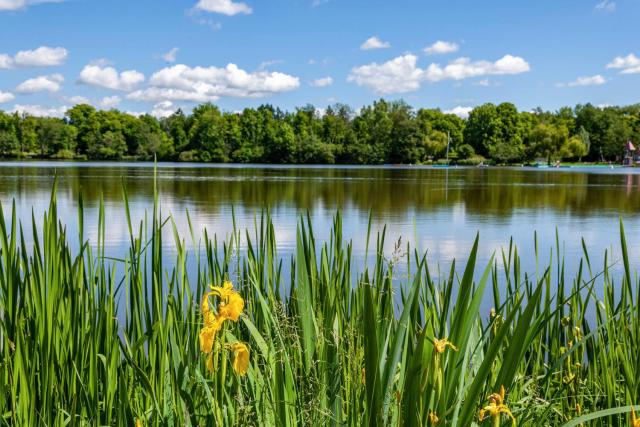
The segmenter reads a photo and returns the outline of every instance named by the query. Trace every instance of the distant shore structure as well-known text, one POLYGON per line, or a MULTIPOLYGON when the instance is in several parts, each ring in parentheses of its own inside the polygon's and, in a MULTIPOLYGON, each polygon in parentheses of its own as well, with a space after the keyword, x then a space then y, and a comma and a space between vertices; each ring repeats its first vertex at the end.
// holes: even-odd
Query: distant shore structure
POLYGON ((628 140, 625 145, 625 149, 623 159, 623 166, 632 167, 640 165, 640 152, 637 148, 632 142, 631 140, 628 140))

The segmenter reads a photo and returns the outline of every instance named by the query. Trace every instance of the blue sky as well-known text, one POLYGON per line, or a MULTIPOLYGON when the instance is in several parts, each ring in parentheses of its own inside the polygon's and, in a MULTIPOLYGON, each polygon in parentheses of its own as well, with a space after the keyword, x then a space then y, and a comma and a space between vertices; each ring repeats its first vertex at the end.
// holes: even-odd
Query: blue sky
POLYGON ((320 108, 339 101, 357 108, 379 98, 402 99, 417 107, 435 107, 464 114, 469 108, 487 102, 513 101, 521 110, 540 106, 551 111, 565 105, 589 102, 598 105, 630 104, 640 102, 640 34, 637 28, 640 15, 640 0, 572 0, 525 2, 511 1, 269 0, 142 0, 126 1, 70 0, 64 1, 0 0, 0 109, 25 111, 40 115, 59 115, 77 102, 88 102, 99 108, 165 115, 179 107, 188 110, 199 102, 210 101, 229 111, 270 103, 289 110, 310 103, 320 108))

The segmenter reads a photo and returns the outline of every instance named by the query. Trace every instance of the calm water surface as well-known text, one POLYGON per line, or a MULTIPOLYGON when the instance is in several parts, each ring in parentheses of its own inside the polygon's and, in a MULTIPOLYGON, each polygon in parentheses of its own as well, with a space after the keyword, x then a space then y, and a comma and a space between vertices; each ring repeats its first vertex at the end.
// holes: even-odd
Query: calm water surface
MULTIPOLYGON (((221 237, 228 236, 232 228, 232 206, 239 228, 252 228, 255 216, 268 206, 274 221, 281 256, 289 256, 295 246, 296 224, 302 214, 310 212, 318 241, 327 239, 333 216, 338 209, 342 212, 345 237, 353 239, 355 261, 363 259, 368 218, 371 212, 374 230, 387 226, 387 255, 391 254, 395 242, 399 239, 428 252, 430 263, 447 267, 452 259, 465 260, 478 230, 481 238, 480 260, 486 262, 494 251, 506 246, 512 236, 523 257, 522 267, 530 272, 536 271, 533 257, 534 231, 538 232, 539 247, 546 259, 554 243, 557 228, 568 270, 575 270, 581 252, 580 237, 584 238, 592 254, 592 262, 601 262, 604 249, 613 248, 614 260, 619 254, 618 217, 624 218, 633 266, 639 268, 640 242, 640 169, 582 168, 560 169, 497 168, 340 167, 229 166, 181 164, 160 164, 157 175, 163 214, 172 214, 181 233, 188 241, 187 208, 196 232, 205 228, 221 237)), ((107 250, 111 256, 123 255, 129 241, 123 207, 122 183, 127 187, 133 219, 140 220, 153 208, 153 164, 24 162, 0 164, 0 200, 6 215, 10 217, 10 202, 16 200, 18 218, 28 225, 32 209, 39 216, 47 206, 54 177, 58 176, 58 202, 60 214, 72 237, 77 229, 77 201, 81 192, 85 205, 85 226, 87 237, 95 239, 97 229, 97 213, 100 197, 104 197, 107 222, 107 250)), ((167 254, 173 250, 172 239, 165 239, 167 254)))

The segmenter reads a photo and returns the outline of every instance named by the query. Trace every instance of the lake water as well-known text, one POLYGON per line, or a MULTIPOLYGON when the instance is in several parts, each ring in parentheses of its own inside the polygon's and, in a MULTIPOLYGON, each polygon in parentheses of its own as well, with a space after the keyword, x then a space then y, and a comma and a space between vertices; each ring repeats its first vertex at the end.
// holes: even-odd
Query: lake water
MULTIPOLYGON (((613 248, 614 258, 619 256, 618 217, 624 220, 632 263, 637 268, 640 249, 640 169, 580 168, 558 169, 506 168, 358 167, 296 167, 249 165, 160 164, 156 173, 163 214, 172 214, 180 231, 188 241, 187 208, 196 232, 205 228, 221 237, 228 236, 232 228, 232 206, 239 228, 252 228, 255 216, 268 206, 273 218, 280 256, 289 256, 295 247, 296 224, 302 214, 310 213, 318 240, 327 239, 334 213, 338 210, 342 212, 345 238, 352 239, 356 264, 364 255, 368 219, 371 212, 374 232, 387 225, 386 255, 391 254, 395 242, 399 239, 428 252, 430 262, 446 268, 452 259, 465 260, 478 230, 480 234, 480 262, 487 262, 492 252, 507 246, 512 236, 522 255, 522 267, 532 273, 535 269, 533 258, 534 231, 538 232, 539 246, 545 260, 554 244, 557 228, 569 271, 574 270, 582 253, 580 238, 584 238, 595 263, 600 261, 605 248, 613 248)), ((28 227, 32 208, 39 218, 47 206, 54 177, 58 177, 58 204, 61 217, 74 239, 77 228, 77 206, 79 194, 84 194, 86 235, 94 240, 97 232, 97 213, 100 197, 104 197, 107 222, 106 245, 109 256, 123 255, 129 241, 123 206, 122 183, 127 187, 133 219, 140 221, 152 209, 154 170, 152 164, 95 163, 9 162, 0 164, 0 200, 9 219, 11 200, 16 200, 18 216, 28 227)), ((164 239, 167 254, 173 250, 172 239, 164 239)))

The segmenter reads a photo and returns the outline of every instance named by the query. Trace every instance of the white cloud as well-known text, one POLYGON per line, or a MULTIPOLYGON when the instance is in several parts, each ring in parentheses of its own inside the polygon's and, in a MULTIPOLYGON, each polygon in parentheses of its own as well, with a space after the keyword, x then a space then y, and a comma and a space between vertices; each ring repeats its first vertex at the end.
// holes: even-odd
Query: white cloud
POLYGON ((85 104, 90 104, 90 100, 87 98, 83 96, 73 96, 65 99, 70 102, 72 105, 85 104))
POLYGON ((50 92, 55 92, 60 91, 61 85, 64 81, 64 77, 60 74, 51 74, 53 75, 41 76, 26 80, 17 86, 15 90, 19 93, 24 93, 28 94, 47 91, 50 92))
POLYGON ((106 88, 114 90, 127 91, 131 90, 137 85, 145 80, 144 75, 136 70, 130 70, 119 73, 115 68, 109 66, 105 67, 98 65, 86 65, 81 72, 79 81, 85 84, 95 86, 106 88))
POLYGON ((473 77, 492 75, 499 75, 518 74, 526 72, 530 70, 530 66, 523 58, 510 55, 506 55, 494 62, 484 61, 472 61, 468 58, 464 57, 456 59, 443 68, 438 64, 430 64, 425 71, 425 79, 430 81, 435 82, 447 79, 456 80, 460 80, 473 77))
POLYGON ((228 16, 232 16, 238 14, 252 14, 252 8, 244 2, 235 2, 231 0, 199 0, 195 7, 200 10, 208 12, 223 14, 228 16))
POLYGON ((162 59, 167 62, 172 63, 176 61, 177 54, 179 50, 179 48, 178 47, 174 47, 169 51, 167 52, 162 55, 162 59))
POLYGON ((393 93, 404 93, 414 91, 419 89, 421 80, 423 79, 423 70, 416 67, 417 57, 411 54, 407 54, 393 59, 382 64, 374 63, 353 68, 350 73, 347 79, 350 82, 354 82, 360 86, 365 86, 371 88, 375 93, 383 95, 393 93))
POLYGON ((468 118, 468 117, 470 113, 473 109, 473 107, 472 107, 457 106, 449 110, 445 110, 444 113, 447 114, 453 114, 458 116, 464 119, 468 118))
POLYGON ((621 69, 620 74, 631 74, 640 73, 640 59, 632 53, 626 56, 618 56, 613 59, 613 61, 605 66, 609 69, 621 69))
POLYGON ((311 82, 311 86, 318 87, 325 87, 329 86, 333 84, 333 78, 329 76, 325 77, 316 79, 311 82))
POLYGON ((259 70, 263 70, 268 68, 274 65, 280 64, 284 63, 284 60, 276 59, 272 60, 269 60, 261 62, 258 67, 259 70))
POLYGON ((40 117, 63 117, 68 109, 68 106, 52 107, 46 107, 39 105, 28 105, 16 104, 10 112, 16 112, 20 114, 23 114, 40 117))
POLYGON ((375 36, 373 36, 366 40, 360 47, 360 49, 364 50, 368 50, 379 49, 388 48, 391 46, 390 43, 382 41, 375 36))
POLYGON ((0 104, 3 103, 5 103, 13 101, 15 98, 15 97, 12 93, 0 91, 0 104))
POLYGON ((560 87, 568 87, 585 86, 602 85, 606 83, 607 81, 603 76, 598 74, 593 76, 582 76, 571 82, 565 84, 561 83, 556 86, 560 87))
POLYGON ((109 109, 117 107, 121 101, 121 98, 118 96, 108 96, 102 98, 99 103, 99 106, 106 109, 109 109))
POLYGON ((25 8, 30 5, 33 5, 43 3, 59 3, 65 0, 0 0, 0 11, 4 11, 8 10, 10 11, 17 10, 25 8))
POLYGON ((347 80, 362 86, 368 87, 378 94, 404 93, 418 90, 422 81, 435 82, 446 80, 460 80, 468 78, 492 75, 518 74, 529 71, 530 66, 523 58, 507 55, 494 62, 484 61, 471 61, 467 58, 459 58, 451 62, 445 67, 432 63, 425 70, 417 67, 417 57, 412 54, 406 54, 381 64, 374 63, 353 68, 350 73, 347 80))
POLYGON ((68 56, 68 51, 61 47, 53 47, 42 46, 32 50, 26 50, 20 51, 13 56, 5 54, 0 54, 0 69, 6 69, 20 67, 42 67, 62 65, 68 56))
POLYGON ((425 53, 429 55, 443 54, 452 53, 458 51, 459 47, 457 43, 444 41, 439 40, 430 46, 426 47, 424 50, 425 53))
POLYGON ((487 78, 483 79, 482 79, 474 83, 474 85, 478 86, 482 86, 487 87, 491 85, 491 83, 489 79, 487 78))
POLYGON ((249 97, 254 98, 266 96, 277 93, 290 91, 298 88, 300 84, 299 78, 279 72, 262 71, 248 72, 239 68, 236 64, 229 63, 225 68, 211 67, 192 67, 182 64, 164 68, 153 74, 149 81, 151 87, 128 94, 129 99, 145 101, 184 101, 199 102, 216 101, 220 96, 237 97, 249 97))
POLYGON ((602 1, 596 4, 594 8, 596 11, 601 12, 605 12, 609 13, 615 11, 616 7, 616 3, 612 1, 608 0, 602 0, 602 1))
POLYGON ((209 18, 194 18, 193 20, 199 25, 207 26, 208 27, 212 30, 214 31, 218 31, 222 29, 222 24, 209 18))
POLYGON ((171 101, 161 101, 163 102, 156 103, 153 108, 151 115, 160 118, 168 117, 172 115, 177 109, 171 101))
POLYGON ((147 112, 141 111, 134 111, 126 110, 125 113, 132 116, 139 117, 146 115, 147 115, 147 112))

